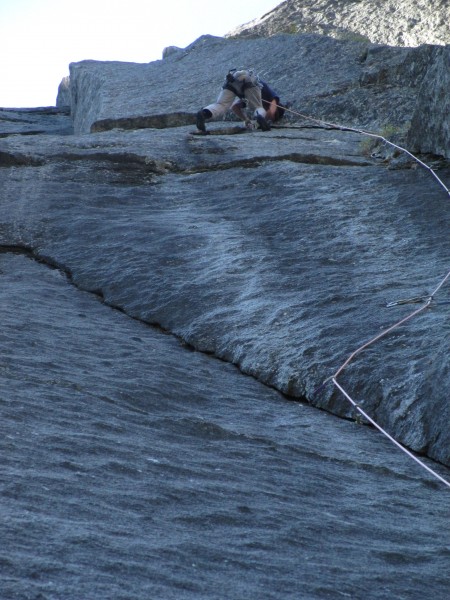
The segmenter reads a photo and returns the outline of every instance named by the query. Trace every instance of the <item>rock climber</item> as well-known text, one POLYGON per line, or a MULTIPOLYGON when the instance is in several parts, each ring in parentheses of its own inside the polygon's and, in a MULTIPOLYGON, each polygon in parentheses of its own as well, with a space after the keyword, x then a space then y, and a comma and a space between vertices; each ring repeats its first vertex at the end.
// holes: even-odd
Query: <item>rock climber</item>
MULTIPOLYGON (((261 89, 262 104, 266 112, 265 118, 270 127, 270 124, 280 120, 284 116, 285 108, 281 103, 280 98, 276 91, 272 88, 264 81, 260 79, 261 89)), ((246 99, 236 98, 231 107, 236 116, 245 121, 247 120, 244 110, 246 107, 246 99)))
MULTIPOLYGON (((266 119, 267 112, 263 105, 262 94, 263 85, 253 71, 245 69, 239 70, 231 69, 227 75, 221 91, 215 103, 213 103, 201 109, 196 116, 196 124, 199 131, 206 134, 205 121, 209 119, 216 119, 224 115, 235 104, 238 111, 237 105, 243 100, 245 100, 253 114, 260 128, 264 131, 270 130, 270 126, 266 119)), ((233 109, 235 113, 245 122, 248 127, 251 127, 252 122, 243 111, 241 106, 241 114, 239 114, 233 109)))

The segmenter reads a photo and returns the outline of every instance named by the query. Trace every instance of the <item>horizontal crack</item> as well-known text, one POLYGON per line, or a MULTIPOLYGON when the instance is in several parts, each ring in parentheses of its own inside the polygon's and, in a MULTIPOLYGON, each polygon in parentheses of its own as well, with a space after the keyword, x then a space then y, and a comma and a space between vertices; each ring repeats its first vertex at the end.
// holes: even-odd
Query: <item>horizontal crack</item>
POLYGON ((34 130, 32 131, 13 131, 6 133, 0 133, 0 138, 6 138, 12 136, 19 136, 17 135, 25 136, 44 135, 48 132, 45 130, 34 130))
POLYGON ((98 120, 92 124, 90 129, 91 133, 106 131, 117 128, 125 130, 141 129, 148 128, 161 129, 191 125, 195 123, 195 116, 191 113, 182 112, 178 113, 140 116, 98 120))
POLYGON ((25 166, 42 166, 44 163, 44 161, 31 156, 18 153, 12 153, 0 151, 0 167, 25 166))
POLYGON ((270 157, 266 156, 260 156, 247 159, 240 159, 221 164, 219 163, 197 166, 194 168, 190 168, 174 170, 176 172, 189 174, 206 172, 211 171, 218 171, 236 168, 252 168, 257 167, 264 163, 271 162, 291 161, 296 163, 350 167, 359 167, 372 166, 373 162, 363 161, 353 161, 349 159, 341 159, 328 156, 323 156, 308 154, 289 153, 289 154, 279 155, 270 157))
POLYGON ((0 152, 0 167, 25 166, 39 167, 54 161, 81 161, 109 163, 123 169, 130 168, 134 170, 138 169, 145 173, 150 173, 156 175, 164 175, 168 173, 188 174, 227 170, 237 168, 255 168, 265 163, 287 161, 304 164, 350 167, 359 167, 372 166, 374 163, 364 160, 353 160, 345 158, 339 158, 327 155, 323 156, 316 154, 290 153, 273 156, 254 156, 250 158, 242 158, 220 163, 199 164, 189 167, 180 166, 173 162, 166 160, 155 160, 134 154, 97 152, 84 154, 78 153, 63 153, 45 157, 45 160, 27 155, 4 152, 0 152))

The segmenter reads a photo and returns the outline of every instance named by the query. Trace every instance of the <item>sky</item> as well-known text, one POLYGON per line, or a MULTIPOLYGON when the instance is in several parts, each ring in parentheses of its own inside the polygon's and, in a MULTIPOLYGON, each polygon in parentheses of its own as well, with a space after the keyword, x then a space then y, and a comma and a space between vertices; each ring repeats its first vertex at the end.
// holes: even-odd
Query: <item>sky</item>
POLYGON ((235 27, 262 16, 280 4, 282 0, 227 0, 215 4, 197 0, 0 0, 0 107, 30 107, 55 106, 59 82, 69 73, 68 67, 70 63, 86 59, 148 62, 161 59, 163 49, 168 46, 185 47, 203 34, 222 36, 235 27))

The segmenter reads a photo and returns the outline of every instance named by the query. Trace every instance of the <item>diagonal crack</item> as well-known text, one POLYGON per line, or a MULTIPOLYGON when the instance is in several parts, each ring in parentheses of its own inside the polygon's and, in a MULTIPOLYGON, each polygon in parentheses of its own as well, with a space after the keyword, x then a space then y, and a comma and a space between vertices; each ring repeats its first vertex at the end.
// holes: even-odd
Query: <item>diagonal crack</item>
POLYGON ((251 373, 247 373, 241 369, 239 364, 233 363, 211 352, 205 352, 197 348, 180 336, 156 322, 152 322, 129 314, 125 308, 114 304, 106 300, 101 288, 95 289, 86 289, 76 284, 73 279, 73 275, 71 269, 55 261, 50 257, 39 254, 33 247, 19 244, 13 245, 0 245, 0 254, 7 254, 8 253, 22 255, 43 265, 51 269, 55 269, 65 275, 67 282, 78 290, 89 293, 96 297, 100 302, 110 309, 118 311, 131 319, 172 337, 176 339, 182 347, 189 351, 200 352, 224 363, 231 364, 242 374, 253 379, 267 388, 275 390, 285 398, 299 402, 309 403, 306 397, 290 395, 289 392, 284 392, 280 390, 273 385, 256 377, 251 373))

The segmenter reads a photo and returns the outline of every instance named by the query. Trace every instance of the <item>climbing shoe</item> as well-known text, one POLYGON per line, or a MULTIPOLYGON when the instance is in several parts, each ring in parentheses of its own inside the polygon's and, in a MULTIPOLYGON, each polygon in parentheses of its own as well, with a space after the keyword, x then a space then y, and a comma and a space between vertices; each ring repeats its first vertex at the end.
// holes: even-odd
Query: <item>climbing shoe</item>
POLYGON ((196 124, 197 128, 199 131, 206 132, 205 121, 205 117, 203 113, 203 110, 199 110, 196 116, 196 124))
POLYGON ((212 112, 207 109, 202 109, 197 113, 196 118, 196 125, 198 130, 206 134, 205 120, 212 117, 212 112))
POLYGON ((257 114, 256 119, 258 124, 262 131, 268 131, 270 130, 270 126, 269 124, 263 116, 259 114, 257 114))

